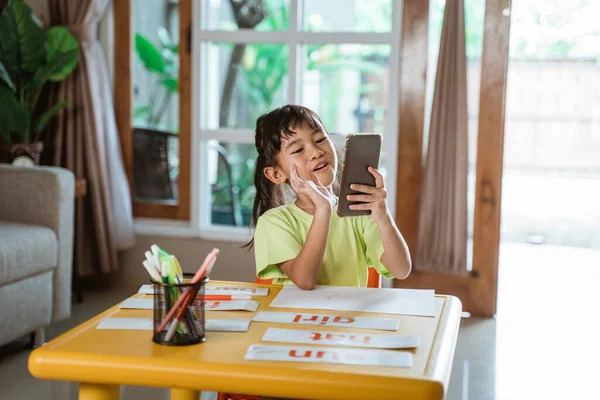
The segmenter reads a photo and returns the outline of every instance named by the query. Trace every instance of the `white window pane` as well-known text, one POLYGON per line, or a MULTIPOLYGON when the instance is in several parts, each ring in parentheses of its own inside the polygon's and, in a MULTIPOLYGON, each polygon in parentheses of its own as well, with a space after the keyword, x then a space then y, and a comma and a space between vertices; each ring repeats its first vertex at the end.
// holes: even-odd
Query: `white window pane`
POLYGON ((390 32, 392 24, 392 0, 337 0, 333 1, 313 0, 305 0, 303 26, 306 31, 321 32, 335 31, 368 32, 390 32))
POLYGON ((390 45, 368 45, 342 44, 340 45, 308 45, 305 50, 306 54, 302 89, 304 105, 317 112, 330 132, 341 133, 372 132, 386 134, 385 129, 389 111, 390 77, 389 65, 390 45))
POLYGON ((208 30, 234 31, 240 29, 253 29, 259 31, 276 31, 287 30, 289 26, 289 0, 242 0, 232 2, 228 0, 201 0, 208 1, 208 30), (236 6, 231 6, 233 2, 236 6))
POLYGON ((276 107, 283 105, 287 98, 288 78, 288 58, 289 46, 278 44, 251 44, 211 43, 208 49, 207 66, 210 79, 206 84, 209 104, 206 108, 209 113, 207 123, 208 129, 215 129, 221 127, 254 129, 257 117, 276 107))

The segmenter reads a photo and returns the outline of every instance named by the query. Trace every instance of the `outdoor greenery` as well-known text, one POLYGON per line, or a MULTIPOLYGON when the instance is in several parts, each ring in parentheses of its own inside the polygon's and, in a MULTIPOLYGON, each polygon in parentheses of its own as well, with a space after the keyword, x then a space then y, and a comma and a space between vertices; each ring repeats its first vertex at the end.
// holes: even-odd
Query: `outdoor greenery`
MULTIPOLYGON (((245 145, 228 146, 229 148, 226 158, 231 170, 235 206, 238 207, 243 223, 247 225, 249 222, 254 199, 256 193, 253 180, 254 176, 255 162, 257 155, 254 145, 245 144, 245 145)), ((228 207, 231 201, 227 188, 229 184, 229 178, 227 174, 227 170, 224 165, 220 164, 219 165, 215 187, 222 190, 215 190, 212 195, 213 219, 220 219, 215 214, 222 210, 227 216, 223 218, 222 223, 232 223, 230 213, 228 207)))
POLYGON ((178 94, 179 78, 179 44, 173 42, 169 33, 165 28, 159 27, 158 34, 160 45, 156 45, 148 38, 139 32, 135 34, 135 48, 138 59, 144 68, 146 76, 139 78, 151 81, 146 85, 147 95, 145 99, 136 98, 134 113, 134 126, 165 130, 176 133, 179 127, 165 127, 163 119, 174 95, 178 94))
POLYGON ((600 25, 597 20, 600 15, 600 2, 596 0, 574 0, 570 1, 558 0, 529 0, 525 2, 513 2, 513 8, 511 16, 511 28, 510 55, 514 58, 561 59, 593 58, 600 59, 600 25))
POLYGON ((52 118, 68 104, 61 102, 46 109, 37 107, 40 94, 47 82, 58 82, 66 78, 78 64, 79 44, 67 28, 58 26, 44 30, 31 8, 21 0, 10 0, 0 16, 0 105, 0 142, 9 143, 32 143, 41 139, 40 134, 52 118))

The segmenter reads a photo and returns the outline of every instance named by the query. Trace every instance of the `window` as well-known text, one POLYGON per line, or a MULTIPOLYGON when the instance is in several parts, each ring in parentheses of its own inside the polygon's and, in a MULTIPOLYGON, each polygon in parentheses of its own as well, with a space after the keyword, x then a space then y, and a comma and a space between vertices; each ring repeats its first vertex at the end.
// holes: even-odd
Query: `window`
POLYGON ((188 40, 191 33, 191 0, 114 0, 115 36, 114 48, 115 56, 115 103, 116 117, 121 139, 124 161, 132 192, 134 216, 188 221, 190 217, 190 185, 191 87, 190 81, 191 51, 188 40))
MULTIPOLYGON (((381 168, 385 172, 389 192, 394 195, 395 183, 397 120, 397 92, 391 82, 397 81, 401 2, 394 0, 338 0, 334 1, 298 0, 269 0, 240 2, 246 4, 237 9, 228 1, 211 0, 200 2, 200 8, 194 10, 194 58, 195 94, 193 133, 198 139, 198 147, 192 157, 198 160, 198 186, 192 190, 199 201, 195 224, 203 231, 247 234, 254 197, 253 177, 256 154, 254 143, 255 120, 262 114, 287 103, 303 104, 319 113, 330 133, 342 135, 357 132, 380 132, 385 136, 381 168)), ((396 201, 392 198, 389 203, 392 209, 396 201)), ((343 138, 337 143, 343 145, 343 138)))
POLYGON ((256 154, 254 143, 255 120, 262 114, 287 103, 303 104, 315 110, 322 118, 328 130, 338 138, 337 145, 343 146, 345 134, 359 132, 379 132, 385 135, 380 169, 386 176, 390 207, 394 213, 397 149, 398 70, 402 4, 400 0, 242 0, 238 1, 218 0, 195 1, 187 0, 115 0, 115 37, 130 35, 131 41, 115 41, 115 100, 125 159, 134 197, 134 212, 140 230, 157 233, 157 223, 165 234, 205 235, 218 239, 243 240, 247 238, 254 193, 253 177, 256 154), (156 218, 167 220, 160 224, 156 218))

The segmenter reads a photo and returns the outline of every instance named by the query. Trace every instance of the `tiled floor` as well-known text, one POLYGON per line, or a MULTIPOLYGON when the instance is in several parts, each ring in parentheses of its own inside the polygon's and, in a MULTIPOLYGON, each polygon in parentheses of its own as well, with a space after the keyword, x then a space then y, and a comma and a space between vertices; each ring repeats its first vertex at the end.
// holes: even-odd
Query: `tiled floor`
MULTIPOLYGON (((508 400, 531 399, 600 399, 600 390, 597 386, 600 355, 600 329, 597 292, 600 287, 600 251, 571 248, 504 243, 501 249, 498 314, 496 319, 462 319, 448 396, 448 400, 474 400, 495 399, 508 400)), ((42 381, 32 378, 27 371, 28 351, 22 350, 22 342, 0 348, 0 400, 68 400, 77 398, 77 385, 72 383, 42 381)), ((49 339, 78 324, 130 295, 132 288, 115 288, 85 293, 85 303, 74 306, 72 319, 53 326, 48 333, 49 339)), ((168 400, 167 390, 124 386, 121 399, 168 400)))

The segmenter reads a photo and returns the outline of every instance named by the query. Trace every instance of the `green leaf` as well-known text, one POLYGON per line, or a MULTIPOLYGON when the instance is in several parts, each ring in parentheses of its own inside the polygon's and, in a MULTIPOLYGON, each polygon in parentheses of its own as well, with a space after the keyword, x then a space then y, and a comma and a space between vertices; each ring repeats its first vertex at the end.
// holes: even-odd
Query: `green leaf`
POLYGON ((8 129, 4 128, 2 124, 2 121, 0 121, 0 143, 4 143, 9 144, 10 142, 10 135, 8 131, 8 129))
POLYGON ((4 82, 8 87, 14 91, 15 87, 13 82, 8 72, 1 61, 0 62, 0 80, 4 82))
POLYGON ((51 74, 51 72, 47 66, 43 66, 36 71, 25 84, 25 88, 27 92, 31 92, 32 93, 41 90, 51 74))
POLYGON ((63 27, 54 27, 49 29, 45 32, 48 49, 46 60, 50 75, 48 76, 48 80, 56 82, 62 80, 74 70, 78 63, 79 51, 79 43, 67 28, 63 27))
POLYGON ((51 108, 42 114, 38 119, 34 125, 34 131, 38 133, 42 131, 47 125, 52 118, 61 110, 67 106, 67 101, 63 101, 56 104, 51 108))
POLYGON ((162 85, 166 88, 168 92, 177 93, 178 91, 178 80, 173 78, 165 78, 160 81, 162 85))
POLYGON ((164 73, 165 67, 164 61, 162 56, 160 52, 147 38, 140 34, 136 32, 135 38, 135 42, 136 52, 139 58, 147 70, 160 73, 164 73))
MULTIPOLYGON (((66 77, 71 71, 68 71, 69 65, 74 57, 77 64, 79 50, 71 50, 65 53, 56 53, 51 64, 39 68, 31 78, 27 81, 25 86, 26 90, 32 93, 36 93, 41 90, 48 80, 55 81, 60 81, 66 77)), ((33 103, 31 107, 36 106, 33 103)))
POLYGON ((44 31, 31 8, 21 0, 10 0, 0 16, 0 53, 2 62, 14 82, 23 71, 33 73, 43 65, 46 54, 44 31))
POLYGON ((0 108, 0 130, 11 132, 17 132, 21 133, 29 131, 30 118, 30 114, 24 104, 20 103, 13 92, 8 88, 0 85, 0 104, 3 104, 0 108))
POLYGON ((134 118, 140 118, 145 117, 148 113, 150 109, 149 106, 143 105, 136 105, 134 111, 134 118))
POLYGON ((73 70, 78 64, 79 51, 78 49, 74 49, 64 53, 58 53, 52 61, 47 66, 49 73, 48 80, 55 82, 61 81, 67 77, 73 70))

